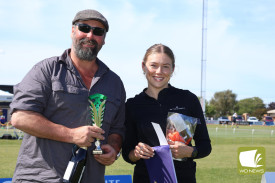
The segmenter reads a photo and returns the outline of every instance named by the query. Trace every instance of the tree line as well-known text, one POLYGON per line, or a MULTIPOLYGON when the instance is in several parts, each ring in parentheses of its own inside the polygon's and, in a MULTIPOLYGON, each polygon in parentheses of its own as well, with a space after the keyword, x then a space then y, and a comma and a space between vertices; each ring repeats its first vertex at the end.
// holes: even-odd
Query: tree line
POLYGON ((258 119, 262 119, 262 118, 265 113, 266 115, 268 110, 272 110, 275 109, 275 102, 271 102, 266 106, 261 98, 257 97, 248 98, 237 101, 236 99, 238 95, 234 93, 230 90, 226 90, 224 91, 216 92, 210 101, 206 101, 205 113, 206 117, 212 117, 217 118, 221 116, 232 116, 235 112, 239 115, 241 115, 247 112, 250 116, 254 116, 258 118, 258 119))

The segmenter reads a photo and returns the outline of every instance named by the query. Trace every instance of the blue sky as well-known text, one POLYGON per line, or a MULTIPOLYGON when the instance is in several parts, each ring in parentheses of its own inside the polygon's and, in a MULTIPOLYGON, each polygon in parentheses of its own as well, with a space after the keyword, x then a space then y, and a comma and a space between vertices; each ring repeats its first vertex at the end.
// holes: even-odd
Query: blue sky
MULTIPOLYGON (((7 1, 0 1, 0 84, 17 84, 31 68, 34 64, 48 57, 61 55, 63 51, 71 46, 71 22, 77 12, 84 9, 95 9, 101 12, 108 19, 110 26, 106 39, 106 43, 99 54, 99 58, 121 77, 124 83, 128 97, 132 97, 146 87, 147 83, 141 69, 141 62, 147 48, 156 43, 163 43, 170 47, 174 52, 176 59, 176 67, 175 72, 171 80, 171 84, 178 88, 187 89, 200 96, 201 81, 202 0, 99 0, 12 0, 7 1)), ((275 15, 275 2, 271 0, 242 0, 208 0, 207 27, 206 93, 206 97, 209 101, 216 92, 223 91, 229 89, 237 94, 237 100, 254 97, 259 97, 267 104, 275 101, 275 15)))

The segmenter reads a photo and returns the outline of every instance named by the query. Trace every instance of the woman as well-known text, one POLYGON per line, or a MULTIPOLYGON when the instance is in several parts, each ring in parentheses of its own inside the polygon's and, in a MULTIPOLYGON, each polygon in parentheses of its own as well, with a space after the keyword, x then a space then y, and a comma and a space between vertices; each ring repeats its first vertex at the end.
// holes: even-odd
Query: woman
POLYGON ((200 104, 197 97, 194 94, 187 90, 178 89, 170 85, 169 81, 174 71, 175 65, 175 60, 172 50, 167 46, 160 44, 155 44, 148 49, 144 57, 142 64, 142 68, 148 82, 148 87, 144 89, 141 93, 133 98, 128 99, 126 105, 126 134, 122 152, 124 160, 132 164, 136 164, 134 171, 133 182, 136 183, 145 183, 150 182, 144 159, 148 159, 154 156, 154 152, 152 147, 160 145, 157 136, 151 123, 152 122, 158 123, 161 127, 165 135, 166 132, 166 124, 168 112, 174 112, 183 114, 189 116, 195 117, 200 119, 201 123, 197 125, 194 136, 195 146, 191 144, 187 145, 178 141, 169 143, 172 155, 175 159, 180 159, 182 161, 174 160, 174 164, 178 182, 191 183, 196 182, 195 174, 196 170, 196 163, 192 160, 195 158, 201 158, 210 154, 211 150, 211 146, 209 136, 200 104))

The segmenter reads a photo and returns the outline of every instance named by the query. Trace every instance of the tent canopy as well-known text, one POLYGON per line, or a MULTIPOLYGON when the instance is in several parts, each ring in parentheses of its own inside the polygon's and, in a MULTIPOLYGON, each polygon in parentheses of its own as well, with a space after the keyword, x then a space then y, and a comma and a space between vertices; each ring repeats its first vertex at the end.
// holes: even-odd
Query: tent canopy
POLYGON ((0 90, 0 102, 12 102, 13 96, 14 95, 10 93, 5 91, 0 90))

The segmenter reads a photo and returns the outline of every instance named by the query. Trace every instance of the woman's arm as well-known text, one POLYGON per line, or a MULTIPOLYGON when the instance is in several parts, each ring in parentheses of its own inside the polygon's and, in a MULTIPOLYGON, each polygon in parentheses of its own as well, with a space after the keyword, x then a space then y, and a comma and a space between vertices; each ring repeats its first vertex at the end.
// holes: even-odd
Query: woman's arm
POLYGON ((211 153, 212 147, 211 148, 211 143, 208 132, 205 120, 201 106, 201 105, 197 97, 193 93, 192 104, 192 111, 194 115, 194 117, 196 117, 200 119, 200 124, 197 124, 194 136, 195 146, 198 152, 196 158, 202 158, 207 156, 211 153))

